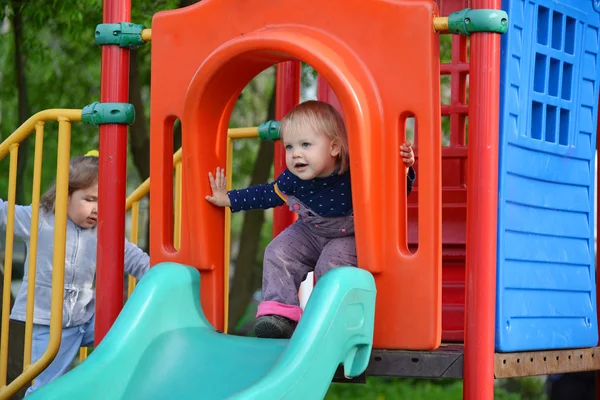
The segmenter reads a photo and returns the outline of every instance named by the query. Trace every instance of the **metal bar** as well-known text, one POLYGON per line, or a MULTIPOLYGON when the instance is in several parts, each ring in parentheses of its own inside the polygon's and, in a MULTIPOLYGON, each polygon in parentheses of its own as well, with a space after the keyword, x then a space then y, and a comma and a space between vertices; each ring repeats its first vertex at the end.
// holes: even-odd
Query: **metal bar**
MULTIPOLYGON (((300 103, 301 72, 301 61, 288 61, 277 65, 276 82, 276 120, 279 121, 295 106, 300 103)), ((287 207, 281 206, 275 208, 273 212, 273 237, 275 237, 295 220, 295 214, 289 211, 287 207)), ((280 140, 274 143, 275 148, 274 159, 274 171, 275 177, 279 176, 286 168, 285 157, 285 151, 280 140)))
POLYGON ((141 33, 141 37, 144 42, 150 42, 152 38, 152 30, 150 29, 143 29, 141 33))
MULTIPOLYGON (((224 333, 228 333, 229 296, 230 259, 231 257, 230 249, 231 245, 231 211, 230 207, 225 207, 225 219, 224 258, 224 333)), ((233 170, 232 166, 233 150, 233 141, 236 136, 234 134, 228 133, 226 145, 226 190, 229 191, 232 187, 232 178, 233 170)), ((258 136, 258 131, 255 132, 258 136)))
MULTIPOLYGON (((132 208, 132 205, 136 202, 140 200, 149 193, 150 187, 150 178, 148 178, 129 195, 126 200, 126 211, 132 208)), ((174 153, 173 157, 173 161, 174 167, 181 162, 181 149, 174 153)))
POLYGON ((149 193, 150 187, 150 178, 147 178, 144 182, 135 189, 126 199, 126 211, 130 210, 134 204, 138 202, 149 193))
MULTIPOLYGON (((0 389, 0 398, 5 399, 9 398, 28 383, 32 381, 34 377, 40 374, 53 360, 58 352, 61 343, 62 325, 62 314, 64 294, 64 267, 66 248, 66 237, 68 194, 71 134, 71 124, 68 118, 60 117, 59 122, 58 147, 56 185, 56 200, 54 234, 54 247, 53 260, 51 305, 50 320, 50 331, 48 347, 42 356, 6 387, 0 389)), ((6 354, 3 350, 1 354, 6 354)))
MULTIPOLYGON (((469 111, 470 131, 468 157, 468 176, 467 191, 468 197, 467 224, 466 273, 466 293, 464 399, 468 400, 485 399, 492 399, 494 395, 494 351, 496 275, 496 244, 498 169, 499 84, 500 35, 493 33, 478 33, 471 36, 471 73, 469 111)), ((500 9, 500 0, 473 0, 472 7, 476 9, 484 8, 493 9, 500 9)))
POLYGON ((175 192, 174 233, 174 246, 176 250, 179 250, 181 242, 181 222, 182 214, 181 216, 182 202, 182 166, 181 161, 175 165, 175 192))
POLYGON ((34 161, 34 169, 32 193, 32 215, 30 227, 30 233, 28 273, 27 279, 28 281, 26 310, 25 335, 23 371, 25 371, 31 363, 32 329, 33 328, 34 306, 35 287, 37 260, 38 234, 39 211, 41 180, 42 162, 44 129, 44 122, 39 122, 35 124, 36 135, 34 161))
MULTIPOLYGON (((131 212, 131 221, 130 238, 130 242, 136 245, 138 244, 139 220, 139 205, 140 205, 139 201, 135 201, 132 205, 131 212)), ((128 297, 129 299, 136 285, 136 278, 130 275, 128 277, 128 297)))
POLYGON ((34 131, 36 124, 41 121, 45 121, 56 120, 60 117, 64 117, 73 122, 77 121, 81 121, 81 109, 49 109, 38 112, 28 119, 7 138, 0 144, 0 160, 4 158, 9 153, 10 147, 23 141, 30 133, 34 131))
POLYGON ((0 387, 6 385, 7 381, 8 351, 9 329, 9 318, 11 299, 12 259, 14 239, 14 227, 17 171, 18 155, 19 144, 13 144, 10 148, 10 161, 9 176, 7 220, 6 227, 6 243, 5 248, 3 293, 0 342, 0 387))
POLYGON ((259 137, 258 128, 259 127, 250 127, 246 128, 232 128, 228 130, 228 138, 235 139, 251 138, 255 138, 259 137))
MULTIPOLYGON (((231 255, 231 211, 229 207, 225 207, 225 224, 224 228, 225 232, 224 245, 224 333, 228 333, 229 296, 230 265, 231 255)), ((233 153, 233 140, 237 139, 252 138, 259 138, 258 127, 250 127, 248 128, 232 128, 228 130, 226 146, 226 191, 232 190, 232 179, 233 169, 232 165, 233 153)))
POLYGON ((79 357, 79 362, 81 363, 87 358, 88 354, 88 347, 82 347, 80 348, 79 357))
POLYGON ((433 22, 433 27, 436 32, 440 33, 444 33, 448 32, 449 28, 449 18, 447 17, 434 17, 433 22))
MULTIPOLYGON (((127 124, 107 124, 100 127, 99 203, 100 212, 98 216, 97 272, 95 344, 98 345, 112 325, 123 305, 124 246, 125 240, 126 171, 127 163, 127 124)), ((113 45, 102 47, 101 84, 101 102, 128 102, 130 50, 113 45)), ((131 0, 103 0, 103 23, 130 22, 131 0)))

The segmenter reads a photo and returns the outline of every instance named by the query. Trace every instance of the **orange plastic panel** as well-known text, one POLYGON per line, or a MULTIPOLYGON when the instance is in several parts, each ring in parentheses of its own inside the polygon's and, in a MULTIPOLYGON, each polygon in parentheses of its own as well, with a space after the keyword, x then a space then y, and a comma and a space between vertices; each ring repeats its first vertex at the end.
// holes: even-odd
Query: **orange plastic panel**
POLYGON ((381 348, 430 349, 439 346, 441 334, 441 156, 439 88, 439 43, 431 25, 438 8, 433 1, 265 0, 205 0, 188 8, 156 14, 152 25, 151 179, 151 251, 153 262, 174 261, 194 266, 202 272, 202 301, 208 319, 219 328, 223 326, 223 236, 224 212, 203 200, 210 190, 207 173, 225 164, 226 133, 232 109, 241 90, 259 72, 276 63, 293 59, 302 59, 314 67, 332 87, 342 107, 348 127, 359 265, 375 274, 378 291, 375 334, 375 346, 381 348), (399 147, 404 138, 403 118, 415 114, 419 127, 419 250, 413 255, 407 249, 405 178, 399 147), (183 121, 183 231, 180 251, 176 254, 172 245, 172 155, 171 121, 178 116, 183 121))

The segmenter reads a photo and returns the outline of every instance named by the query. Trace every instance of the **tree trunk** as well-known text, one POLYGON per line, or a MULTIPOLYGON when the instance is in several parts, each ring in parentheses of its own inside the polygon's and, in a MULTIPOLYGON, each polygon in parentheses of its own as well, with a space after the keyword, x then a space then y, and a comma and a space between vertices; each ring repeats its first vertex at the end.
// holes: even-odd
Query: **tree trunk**
POLYGON ((150 141, 148 125, 143 101, 141 92, 142 87, 139 69, 138 51, 132 49, 130 60, 130 100, 136 111, 136 117, 134 122, 130 127, 130 149, 132 153, 134 165, 136 166, 141 181, 146 180, 150 175, 150 141))
MULTIPOLYGON (((18 111, 19 125, 25 122, 30 116, 26 75, 26 63, 23 44, 23 25, 21 9, 22 5, 22 0, 14 0, 12 3, 13 17, 12 22, 14 34, 15 54, 14 53, 15 65, 15 71, 18 94, 18 111)), ((17 204, 26 204, 24 185, 25 170, 27 166, 29 149, 28 147, 29 139, 27 138, 21 142, 18 152, 17 177, 16 192, 16 200, 17 204)))
MULTIPOLYGON (((23 370, 23 355, 24 347, 25 327, 25 323, 11 321, 9 324, 9 351, 8 358, 7 383, 11 382, 21 374, 23 370)), ((27 386, 14 395, 11 399, 23 399, 27 386)), ((3 293, 3 285, 4 281, 3 270, 0 268, 0 293, 3 293)), ((13 300, 11 295, 10 306, 12 309, 13 300)), ((0 329, 2 325, 2 321, 0 319, 0 329)), ((2 306, 0 297, 0 310, 2 306)))
MULTIPOLYGON (((148 122, 142 97, 142 88, 143 86, 139 68, 139 54, 137 50, 131 50, 130 63, 130 77, 129 95, 130 101, 133 105, 136 112, 136 117, 134 122, 129 129, 129 144, 134 164, 137 170, 141 182, 145 181, 150 175, 150 140, 148 122)), ((145 239, 143 242, 147 246, 139 246, 147 251, 149 246, 149 219, 146 220, 145 239)))
MULTIPOLYGON (((262 269, 261 262, 257 261, 257 254, 261 236, 261 229, 264 222, 265 214, 264 210, 259 209, 246 212, 240 237, 240 244, 233 281, 230 289, 229 300, 229 322, 230 331, 234 331, 236 325, 243 315, 254 293, 261 285, 262 269)), ((261 141, 250 185, 262 184, 268 180, 274 159, 274 146, 272 142, 266 141, 261 141)), ((275 113, 275 89, 269 102, 269 109, 267 120, 274 119, 275 113)))

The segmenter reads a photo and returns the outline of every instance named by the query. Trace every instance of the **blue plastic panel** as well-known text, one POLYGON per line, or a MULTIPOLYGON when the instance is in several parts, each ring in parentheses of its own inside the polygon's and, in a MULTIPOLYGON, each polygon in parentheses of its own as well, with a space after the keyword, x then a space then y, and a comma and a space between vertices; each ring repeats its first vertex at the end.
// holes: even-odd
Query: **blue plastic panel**
POLYGON ((510 0, 502 3, 509 16, 509 30, 502 38, 498 228, 496 336, 496 351, 513 351, 594 346, 598 343, 594 259, 594 166, 600 73, 599 62, 599 37, 600 17, 593 0, 550 1, 546 0, 510 0))

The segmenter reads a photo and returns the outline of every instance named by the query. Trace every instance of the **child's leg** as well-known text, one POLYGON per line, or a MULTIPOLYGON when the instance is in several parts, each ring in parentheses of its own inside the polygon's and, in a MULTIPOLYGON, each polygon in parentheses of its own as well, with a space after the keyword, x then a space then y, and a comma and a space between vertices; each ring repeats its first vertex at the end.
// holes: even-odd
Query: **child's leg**
POLYGON ((83 325, 82 326, 84 332, 83 333, 81 344, 82 347, 88 347, 93 346, 94 342, 95 315, 94 313, 92 317, 88 322, 83 325))
MULTIPOLYGON (((72 362, 80 347, 83 335, 82 328, 78 326, 79 327, 63 328, 61 343, 57 354, 55 358, 52 362, 41 374, 34 378, 34 383, 26 392, 26 396, 30 394, 34 391, 66 373, 70 369, 72 362)), ((32 363, 38 360, 44 353, 48 347, 49 337, 49 326, 34 324, 32 335, 32 363)))
POLYGON ((345 237, 333 238, 325 245, 317 262, 315 269, 316 280, 331 269, 342 266, 357 266, 357 262, 355 236, 343 236, 345 237))
POLYGON ((271 242, 265 250, 263 270, 263 284, 262 289, 263 301, 258 308, 257 317, 268 315, 279 315, 294 321, 299 321, 302 311, 299 306, 298 291, 300 285, 308 273, 312 271, 322 248, 318 240, 303 223, 294 223, 286 229, 271 242))

